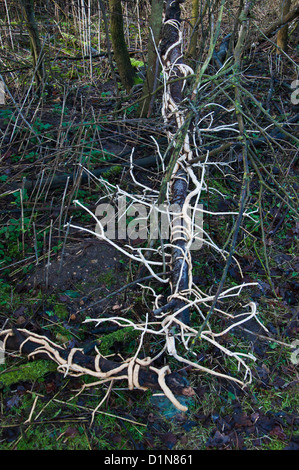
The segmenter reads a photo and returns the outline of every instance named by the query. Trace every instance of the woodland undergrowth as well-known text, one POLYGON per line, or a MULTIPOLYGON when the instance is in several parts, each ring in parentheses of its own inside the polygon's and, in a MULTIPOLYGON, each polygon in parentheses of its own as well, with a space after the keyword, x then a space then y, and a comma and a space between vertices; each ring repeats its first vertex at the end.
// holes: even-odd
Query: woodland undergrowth
MULTIPOLYGON (((66 446, 84 436, 84 446, 94 448, 100 427, 106 430, 100 448, 108 448, 110 427, 106 428, 100 418, 110 416, 127 446, 140 442, 159 448, 152 427, 148 438, 144 435, 145 411, 152 407, 151 396, 166 396, 177 409, 201 424, 200 436, 205 436, 203 415, 210 416, 221 405, 228 413, 238 405, 253 415, 260 404, 265 412, 282 409, 292 413, 287 397, 297 380, 296 353, 298 274, 298 107, 294 85, 298 75, 297 21, 289 25, 289 51, 277 51, 275 37, 259 39, 268 26, 257 19, 260 2, 233 3, 230 10, 224 2, 214 2, 200 24, 206 38, 200 42, 196 61, 187 54, 191 31, 188 3, 181 5, 182 24, 169 17, 169 24, 178 36, 160 56, 160 70, 150 117, 140 119, 139 114, 146 63, 147 1, 144 16, 138 5, 124 7, 125 32, 132 63, 140 80, 128 94, 118 82, 117 70, 107 52, 103 19, 98 33, 98 9, 93 7, 89 24, 79 7, 65 15, 57 6, 45 22, 41 5, 36 12, 46 59, 47 81, 41 94, 37 94, 26 33, 17 12, 11 6, 1 20, 0 80, 5 84, 6 103, 0 106, 1 155, 0 196, 0 277, 2 338, 7 342, 12 331, 20 330, 16 351, 3 363, 0 375, 4 400, 11 384, 22 382, 19 374, 9 373, 19 366, 25 384, 31 381, 24 352, 34 357, 38 342, 41 355, 37 373, 45 382, 34 382, 31 390, 14 392, 16 402, 24 396, 24 409, 6 408, 27 430, 9 442, 2 427, 3 444, 17 448, 31 441, 32 423, 50 419, 43 401, 50 393, 49 407, 64 415, 71 405, 76 411, 76 432, 66 427, 56 439, 62 444, 64 432, 66 446), (118 217, 118 199, 122 196, 129 206, 141 202, 151 214, 156 204, 164 202, 169 218, 174 174, 188 183, 180 217, 186 228, 172 234, 172 239, 110 241, 105 235, 95 215, 99 203, 110 203, 118 217), (112 268, 94 263, 96 270, 90 270, 95 259, 87 257, 86 277, 77 275, 76 259, 83 248, 100 238, 104 251, 112 248, 115 261, 112 268), (202 225, 197 225, 184 210, 189 205, 202 213, 202 225), (80 351, 94 359, 92 369, 78 357, 80 351), (73 266, 67 265, 71 248, 78 247, 73 266), (62 376, 54 372, 49 358, 57 362, 62 376), (126 400, 132 400, 129 416, 123 411, 126 400), (200 249, 192 251, 189 246, 197 240, 201 243, 200 249), (232 44, 224 40, 235 27, 232 44), (94 379, 100 382, 97 392, 91 392, 94 379), (172 387, 172 373, 180 388, 172 387), (220 403, 210 397, 218 391, 220 403), (176 44, 178 55, 170 60, 176 44), (93 57, 88 43, 98 52, 93 57), (229 47, 222 57, 222 45, 229 47), (134 415, 133 406, 142 408, 134 415), (142 369, 151 375, 140 376, 142 369)), ((199 447, 236 448, 235 438, 216 440, 211 420, 210 437, 197 437, 199 447)), ((267 443, 289 442, 294 431, 283 439, 274 432, 267 443)), ((246 444, 254 449, 258 433, 246 444)), ((177 449, 185 443, 176 437, 177 449)), ((167 410, 167 399, 159 410, 167 410)), ((133 227, 130 216, 126 228, 133 227)))

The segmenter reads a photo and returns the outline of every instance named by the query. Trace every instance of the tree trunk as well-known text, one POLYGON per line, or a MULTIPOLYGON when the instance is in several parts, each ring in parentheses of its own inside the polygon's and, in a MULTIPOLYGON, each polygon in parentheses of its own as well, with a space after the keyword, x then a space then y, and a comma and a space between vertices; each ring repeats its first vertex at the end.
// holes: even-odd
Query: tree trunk
MULTIPOLYGON (((288 44, 288 24, 287 24, 281 28, 278 32, 277 37, 277 45, 280 49, 277 49, 277 53, 279 54, 281 53, 280 48, 285 52, 287 52, 288 44)), ((284 21, 286 17, 290 10, 291 4, 291 0, 281 0, 280 9, 280 18, 282 22, 284 21)))
MULTIPOLYGON (((20 353, 25 354, 36 359, 52 360, 58 364, 58 370, 63 373, 67 370, 68 374, 76 376, 78 375, 87 374, 94 378, 101 379, 106 377, 111 380, 125 380, 129 375, 129 363, 125 363, 115 362, 105 358, 101 354, 93 355, 84 354, 83 349, 67 349, 54 343, 45 336, 30 332, 29 330, 12 328, 8 330, 0 330, 0 337, 4 344, 1 351, 15 351, 19 350, 20 353)), ((145 364, 138 368, 137 375, 138 376, 139 388, 143 387, 154 390, 162 390, 158 376, 159 370, 145 364)), ((190 388, 186 386, 186 380, 175 371, 174 373, 168 373, 165 377, 165 383, 169 390, 171 398, 175 392, 175 394, 190 396, 190 388)), ((178 403, 176 399, 174 403, 178 403)))
POLYGON ((160 69, 160 64, 159 64, 156 51, 158 47, 162 26, 163 0, 152 0, 150 21, 149 26, 150 30, 149 33, 147 65, 147 71, 146 78, 143 89, 143 96, 149 95, 142 103, 140 107, 140 117, 149 117, 153 106, 154 96, 149 96, 156 88, 156 84, 160 69))
POLYGON ((26 26, 28 30, 30 39, 30 45, 33 62, 35 73, 36 80, 38 88, 44 83, 44 65, 42 49, 40 40, 38 30, 37 24, 35 18, 33 0, 20 0, 22 10, 25 20, 26 26))
MULTIPOLYGON (((299 3, 295 4, 292 10, 288 12, 282 20, 281 15, 276 22, 259 36, 256 41, 256 44, 258 44, 264 41, 265 41, 265 37, 270 38, 282 27, 299 17, 299 3)), ((247 47, 250 47, 249 43, 247 47)))
POLYGON ((120 77, 121 82, 126 90, 128 93, 134 84, 135 74, 134 68, 132 67, 124 36, 123 20, 122 11, 121 0, 109 0, 110 20, 110 27, 111 37, 113 48, 114 56, 120 77))
MULTIPOLYGON (((193 0, 192 3, 192 15, 191 22, 192 28, 193 28, 188 52, 188 56, 193 59, 196 60, 196 52, 198 36, 198 26, 199 20, 198 22, 199 12, 199 0, 193 0)), ((207 2, 206 5, 208 4, 207 2)))
POLYGON ((106 43, 108 58, 109 66, 110 64, 111 73, 114 83, 116 91, 117 95, 118 93, 118 85, 117 81, 113 64, 113 62, 111 50, 111 46, 109 34, 109 27, 106 10, 103 0, 98 0, 103 19, 106 38, 106 43))
MULTIPOLYGON (((167 129, 168 140, 179 152, 179 157, 171 174, 170 197, 171 205, 175 206, 174 214, 171 229, 171 241, 172 245, 171 264, 172 273, 171 278, 173 301, 171 305, 173 312, 181 310, 176 318, 186 325, 190 325, 190 313, 188 307, 184 308, 186 304, 184 300, 177 299, 175 294, 185 292, 189 289, 190 253, 187 249, 191 234, 186 230, 187 223, 184 211, 188 190, 189 178, 184 163, 193 156, 189 146, 189 134, 182 132, 185 125, 189 125, 189 121, 184 112, 180 107, 183 97, 183 79, 167 86, 167 90, 164 94, 162 112, 167 129), (178 131, 183 133, 175 138, 178 131)), ((161 42, 160 43, 160 55, 167 81, 183 76, 183 71, 190 73, 191 69, 185 69, 183 61, 182 38, 180 27, 181 21, 180 12, 180 5, 185 0, 166 0, 161 42)))

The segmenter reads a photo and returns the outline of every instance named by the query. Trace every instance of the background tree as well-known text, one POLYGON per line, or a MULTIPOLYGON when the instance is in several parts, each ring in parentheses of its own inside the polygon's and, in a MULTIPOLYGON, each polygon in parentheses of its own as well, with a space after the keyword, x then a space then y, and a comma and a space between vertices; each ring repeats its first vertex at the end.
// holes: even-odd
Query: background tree
MULTIPOLYGON (((280 15, 279 16, 278 20, 273 23, 265 29, 257 39, 256 43, 263 41, 265 37, 265 36, 269 38, 270 38, 277 33, 278 29, 279 29, 287 25, 294 20, 298 19, 299 17, 299 1, 297 0, 290 10, 286 13, 285 12, 284 16, 280 15)), ((283 2, 284 4, 284 0, 280 0, 283 2)))
POLYGON ((157 49, 160 37, 162 25, 163 0, 153 0, 151 6, 151 15, 149 25, 149 40, 148 45, 147 68, 147 72, 144 86, 143 91, 143 95, 148 97, 142 102, 140 112, 140 116, 145 117, 150 114, 153 100, 153 98, 150 94, 155 90, 156 82, 158 76, 159 70, 159 64, 156 51, 157 49))
POLYGON ((116 62, 121 82, 126 90, 126 91, 130 91, 135 82, 134 80, 136 76, 135 71, 131 64, 129 55, 124 36, 123 18, 122 11, 121 0, 109 0, 110 20, 110 27, 111 39, 113 48, 114 58, 116 62))
MULTIPOLYGON (((277 46, 285 52, 287 51, 288 45, 288 24, 287 24, 281 28, 278 32, 277 37, 277 46)), ((281 0, 280 11, 280 17, 282 22, 283 22, 287 14, 289 13, 291 5, 291 0, 281 0)), ((280 51, 278 48, 277 52, 280 53, 280 51)))
POLYGON ((39 36, 38 28, 35 17, 34 9, 33 0, 20 0, 20 2, 26 25, 29 34, 31 51, 36 80, 38 88, 44 83, 45 74, 44 73, 44 62, 42 49, 41 42, 39 36))
MULTIPOLYGON (((193 0, 192 3, 192 16, 190 21, 193 29, 191 35, 189 48, 188 53, 189 56, 194 59, 196 58, 196 51, 198 36, 199 13, 199 0, 193 0)), ((208 3, 207 1, 206 6, 207 8, 208 3)))

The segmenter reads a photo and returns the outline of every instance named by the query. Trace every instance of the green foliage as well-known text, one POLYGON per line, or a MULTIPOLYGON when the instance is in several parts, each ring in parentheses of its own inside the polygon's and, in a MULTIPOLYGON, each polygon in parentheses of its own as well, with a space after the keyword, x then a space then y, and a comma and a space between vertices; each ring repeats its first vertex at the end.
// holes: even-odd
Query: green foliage
POLYGON ((22 438, 17 445, 17 450, 58 450, 56 449, 65 450, 88 450, 88 440, 85 434, 83 427, 79 425, 73 426, 66 424, 64 425, 59 423, 59 425, 44 425, 41 427, 36 426, 30 427, 23 433, 22 438))
POLYGON ((134 83, 135 85, 143 83, 144 81, 141 77, 137 76, 138 77, 134 77, 134 83))
POLYGON ((5 109, 0 109, 0 119, 3 119, 3 123, 6 125, 10 123, 8 122, 16 122, 16 118, 12 109, 7 108, 5 109))
MULTIPOLYGON (((0 254, 7 264, 9 262, 15 257, 18 258, 22 255, 22 251, 20 243, 20 237, 22 233, 27 234, 31 233, 30 219, 26 217, 22 219, 11 219, 4 226, 0 227, 0 254)), ((14 203, 18 204, 18 200, 14 203)))
POLYGON ((135 58, 130 58, 131 63, 133 67, 140 68, 144 66, 144 62, 139 60, 133 59, 135 58))
POLYGON ((46 122, 42 122, 40 118, 36 118, 34 123, 33 125, 33 129, 38 133, 43 133, 44 131, 49 129, 53 127, 52 126, 51 124, 46 122))
POLYGON ((11 288, 10 284, 6 283, 3 279, 0 279, 0 305, 6 305, 10 303, 11 297, 11 288))
POLYGON ((63 304, 56 303, 54 306, 53 310, 46 310, 45 313, 50 317, 55 316, 59 319, 62 320, 67 318, 69 314, 68 313, 67 307, 63 304))

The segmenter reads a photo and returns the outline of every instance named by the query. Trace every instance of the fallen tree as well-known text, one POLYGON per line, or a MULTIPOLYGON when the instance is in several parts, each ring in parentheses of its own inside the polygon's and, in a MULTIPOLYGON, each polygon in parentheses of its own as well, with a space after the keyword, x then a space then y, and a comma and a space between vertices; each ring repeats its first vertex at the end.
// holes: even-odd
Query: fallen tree
MULTIPOLYGON (((131 201, 146 205, 152 212, 158 203, 165 202, 165 209, 157 209, 160 214, 164 213, 171 220, 170 243, 161 243, 158 247, 144 248, 121 247, 107 237, 101 221, 89 210, 85 208, 97 225, 96 231, 69 224, 74 229, 81 230, 109 243, 130 259, 146 267, 155 280, 171 288, 166 303, 161 302, 161 296, 151 287, 140 285, 143 290, 150 289, 154 299, 153 308, 141 323, 119 316, 86 319, 85 323, 100 325, 105 322, 111 322, 121 328, 129 326, 140 332, 139 344, 134 355, 121 362, 115 362, 106 358, 95 348, 94 355, 85 355, 81 348, 63 348, 44 335, 22 329, 9 328, 0 332, 5 350, 17 350, 31 357, 49 358, 57 363, 59 371, 66 375, 89 375, 97 379, 93 386, 126 379, 129 388, 161 390, 180 411, 187 410, 176 395, 193 395, 181 374, 171 371, 169 364, 158 368, 157 361, 162 355, 175 360, 180 367, 190 367, 194 370, 232 381, 242 388, 251 380, 251 372, 246 360, 255 360, 251 354, 232 351, 217 340, 236 327, 253 318, 258 321, 256 305, 252 302, 246 305, 247 310, 233 316, 219 307, 218 302, 230 297, 239 296, 244 288, 256 284, 246 283, 224 289, 225 271, 216 294, 202 292, 193 281, 191 247, 194 240, 207 245, 221 255, 225 262, 235 261, 233 251, 241 217, 251 217, 245 210, 245 201, 248 173, 245 164, 239 211, 227 213, 237 217, 231 251, 220 249, 196 222, 196 212, 206 212, 199 207, 201 193, 206 190, 205 178, 208 165, 219 165, 220 162, 209 162, 209 152, 202 152, 200 123, 211 115, 200 117, 195 107, 200 99, 203 73, 208 64, 208 59, 196 72, 196 79, 191 90, 194 101, 189 108, 184 100, 184 92, 188 78, 194 72, 183 60, 180 8, 181 0, 166 0, 164 9, 162 36, 159 48, 160 62, 163 75, 163 93, 162 112, 166 128, 170 158, 167 168, 157 143, 157 149, 165 175, 160 192, 137 182, 134 175, 133 152, 131 153, 130 172, 133 180, 142 190, 141 194, 131 194, 84 169, 87 174, 102 185, 108 197, 123 196, 131 201), (237 362, 238 370, 245 369, 243 378, 200 365, 192 348, 196 339, 205 341, 237 362), (159 352, 152 357, 142 357, 141 348, 148 337, 163 338, 164 345, 159 352), (230 321, 223 331, 213 332, 209 323, 210 315, 215 312, 230 321), (190 316, 191 308, 197 314, 201 327, 192 327, 190 316), (161 269, 166 265, 168 276, 162 276, 156 273, 157 268, 161 269), (150 250, 152 257, 145 256, 150 250)), ((220 126, 220 130, 237 132, 245 162, 247 144, 240 100, 238 77, 250 5, 246 5, 241 17, 239 39, 234 58, 235 75, 231 78, 231 86, 235 92, 234 100, 237 122, 220 126)), ((211 61, 216 43, 212 37, 209 57, 211 61)), ((222 0, 218 24, 219 28, 224 4, 222 0)), ((84 208, 80 202, 76 201, 77 205, 84 208)))

